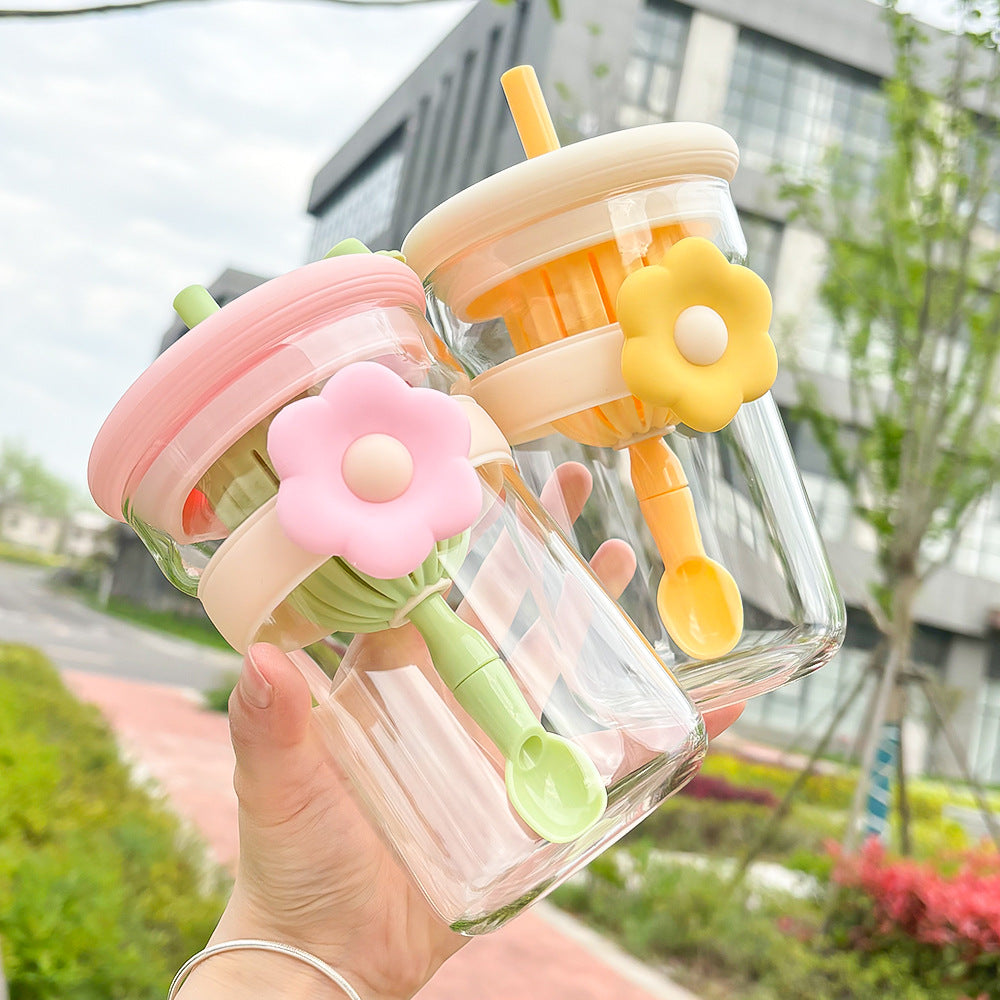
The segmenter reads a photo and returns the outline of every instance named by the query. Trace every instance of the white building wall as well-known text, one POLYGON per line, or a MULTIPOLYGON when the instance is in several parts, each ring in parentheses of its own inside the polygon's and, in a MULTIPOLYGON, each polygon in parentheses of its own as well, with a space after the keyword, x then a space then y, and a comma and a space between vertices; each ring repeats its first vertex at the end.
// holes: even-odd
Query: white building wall
POLYGON ((553 27, 552 55, 545 67, 536 67, 558 130, 561 124, 583 137, 614 130, 617 126, 618 99, 635 29, 635 18, 644 0, 564 0, 564 17, 553 27))
POLYGON ((676 101, 674 117, 677 121, 718 122, 721 118, 725 107, 731 68, 739 34, 737 25, 700 12, 695 12, 692 17, 676 101))
POLYGON ((41 514, 28 508, 17 506, 11 506, 3 509, 0 515, 0 538, 14 546, 30 549, 49 554, 55 553, 58 549, 63 523, 61 519, 41 514))

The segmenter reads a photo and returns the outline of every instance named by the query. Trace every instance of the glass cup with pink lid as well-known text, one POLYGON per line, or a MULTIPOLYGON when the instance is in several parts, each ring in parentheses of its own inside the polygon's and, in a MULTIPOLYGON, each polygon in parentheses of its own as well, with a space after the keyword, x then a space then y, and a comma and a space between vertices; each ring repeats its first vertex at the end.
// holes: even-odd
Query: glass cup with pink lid
POLYGON ((593 476, 593 491, 573 529, 574 544, 588 554, 607 537, 626 538, 636 551, 640 568, 620 602, 701 709, 716 708, 760 694, 816 669, 835 653, 843 637, 845 612, 770 390, 778 368, 770 333, 771 296, 764 282, 744 265, 746 244, 728 186, 739 162, 736 144, 722 129, 699 123, 663 123, 626 130, 560 147, 532 69, 518 66, 502 80, 528 159, 455 195, 414 225, 402 250, 425 283, 432 321, 473 378, 471 393, 504 431, 524 479, 536 490, 562 461, 582 461, 593 476))
MULTIPOLYGON (((397 255, 372 254, 349 240, 328 257, 266 282, 219 309, 205 289, 192 285, 174 303, 190 330, 138 378, 109 416, 93 447, 89 473, 92 494, 106 512, 133 527, 173 584, 201 600, 210 618, 237 651, 266 640, 288 651, 311 685, 315 721, 373 824, 444 921, 464 934, 490 931, 570 876, 692 776, 705 752, 704 722, 675 679, 566 538, 555 496, 581 469, 567 465, 545 489, 552 517, 519 475, 503 433, 470 394, 470 379, 427 321, 422 283, 397 255)), ((615 542, 621 564, 633 558, 626 546, 615 542)))

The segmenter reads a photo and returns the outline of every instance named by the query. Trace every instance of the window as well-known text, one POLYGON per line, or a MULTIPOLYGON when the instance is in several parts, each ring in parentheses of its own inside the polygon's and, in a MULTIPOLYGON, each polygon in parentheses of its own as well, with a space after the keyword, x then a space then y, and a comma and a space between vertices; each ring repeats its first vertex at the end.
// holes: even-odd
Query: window
POLYGON ((386 233, 390 226, 402 175, 404 130, 400 128, 379 147, 334 191, 317 221, 310 252, 310 259, 319 259, 334 245, 345 238, 354 237, 367 244, 372 244, 386 233))
POLYGON ((676 97, 691 16, 691 10, 667 0, 653 0, 639 10, 631 51, 625 69, 619 123, 623 128, 664 121, 671 115, 676 97))
MULTIPOLYGON (((801 741, 800 749, 806 749, 825 726, 832 713, 840 708, 857 684, 870 659, 870 651, 851 647, 846 643, 826 666, 807 677, 748 702, 739 724, 750 732, 764 730, 773 736, 780 734, 801 741)), ((831 751, 847 752, 852 751, 857 734, 864 726, 867 696, 856 698, 840 723, 831 744, 831 751)), ((848 610, 848 622, 853 610, 848 610)))
POLYGON ((741 225, 746 237, 748 249, 747 263, 768 285, 773 292, 783 228, 781 225, 763 217, 744 212, 740 212, 741 225))
POLYGON ((798 363, 806 370, 825 373, 831 376, 847 380, 850 372, 850 363, 845 342, 845 333, 836 323, 824 305, 818 299, 813 301, 808 311, 808 322, 802 331, 800 341, 795 345, 798 363))
POLYGON ((860 183, 874 176, 887 131, 885 104, 878 80, 752 32, 743 31, 740 35, 732 69, 724 118, 741 147, 743 162, 762 171, 778 163, 800 174, 817 168, 828 149, 836 145, 854 161, 860 183))
MULTIPOLYGON (((957 144, 952 152, 956 154, 954 168, 960 176, 965 174, 970 184, 957 201, 955 209, 963 217, 972 210, 975 199, 982 195, 978 220, 980 224, 994 230, 1000 229, 1000 137, 997 133, 997 121, 975 115, 970 122, 963 123, 972 129, 967 135, 960 126, 948 126, 955 129, 950 138, 957 144)), ((951 164, 942 164, 947 169, 951 164)))
POLYGON ((793 420, 783 410, 782 415, 801 477, 815 514, 822 535, 826 541, 838 541, 845 538, 854 521, 852 497, 848 488, 832 475, 828 456, 807 422, 793 420))
POLYGON ((1000 486, 998 486, 977 505, 963 532, 952 563, 957 571, 970 575, 981 576, 1000 582, 1000 486))

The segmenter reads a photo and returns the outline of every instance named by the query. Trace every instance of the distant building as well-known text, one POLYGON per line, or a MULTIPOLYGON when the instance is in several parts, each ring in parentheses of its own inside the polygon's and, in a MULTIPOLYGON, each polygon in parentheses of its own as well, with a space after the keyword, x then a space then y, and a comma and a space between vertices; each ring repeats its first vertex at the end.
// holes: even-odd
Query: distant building
POLYGON ((96 511, 81 511, 72 515, 65 521, 60 546, 60 553, 74 560, 84 560, 100 555, 110 555, 113 547, 112 540, 113 521, 102 512, 96 511))
POLYGON ((86 511, 78 512, 64 517, 47 514, 27 505, 9 501, 0 507, 0 540, 14 547, 52 556, 63 555, 76 560, 86 559, 109 550, 108 534, 113 522, 103 513, 86 511))
MULTIPOLYGON (((546 4, 520 0, 508 6, 485 0, 477 4, 319 171, 312 184, 307 208, 316 218, 309 259, 319 259, 345 235, 355 236, 373 248, 396 249, 413 224, 431 209, 465 187, 523 158, 519 141, 497 79, 504 70, 520 63, 545 64, 555 29, 546 4)), ((606 4, 605 17, 613 6, 617 12, 618 4, 606 4)))
MULTIPOLYGON (((846 420, 846 358, 831 325, 816 307, 815 294, 825 252, 822 240, 789 219, 776 194, 773 165, 810 167, 835 143, 875 167, 887 132, 880 83, 892 70, 888 36, 877 5, 866 0, 747 0, 737 5, 728 0, 564 0, 564 19, 554 24, 544 0, 522 0, 510 8, 481 0, 317 173, 307 206, 316 219, 311 255, 315 260, 343 236, 356 235, 375 248, 397 248, 416 219, 458 190, 523 158, 498 82, 502 70, 525 61, 535 65, 560 134, 567 140, 665 119, 719 123, 738 140, 743 160, 732 190, 750 246, 750 262, 774 291, 776 317, 814 317, 799 350, 836 414, 846 420)), ((963 735, 977 775, 991 782, 1000 781, 1000 639, 993 610, 1000 605, 1000 486, 977 510, 950 564, 927 584, 920 605, 914 656, 961 695, 952 721, 963 735)), ((867 530, 851 514, 849 494, 834 477, 808 428, 786 418, 787 430, 849 608, 848 642, 838 659, 808 679, 750 703, 743 728, 788 738, 809 733, 849 687, 877 638, 865 611, 867 582, 873 575, 873 545, 867 530)), ((928 733, 917 721, 906 742, 917 763, 943 770, 954 766, 946 753, 935 755, 928 733)), ((773 393, 785 409, 796 399, 791 381, 782 375, 773 393)), ((861 705, 844 723, 844 733, 859 731, 861 705)))
MULTIPOLYGON (((208 290, 220 307, 267 280, 265 277, 240 270, 227 268, 208 286, 208 290)), ((161 354, 177 341, 187 332, 188 328, 179 318, 175 318, 163 336, 157 353, 161 354)))
POLYGON ((0 512, 0 538, 9 545, 52 556, 57 553, 63 530, 63 518, 42 513, 30 507, 14 503, 4 504, 0 512))

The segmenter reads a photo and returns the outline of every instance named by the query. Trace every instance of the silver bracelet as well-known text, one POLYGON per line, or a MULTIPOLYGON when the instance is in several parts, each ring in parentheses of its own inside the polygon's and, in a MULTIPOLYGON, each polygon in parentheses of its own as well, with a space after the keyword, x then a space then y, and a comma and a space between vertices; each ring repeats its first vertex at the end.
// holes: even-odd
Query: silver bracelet
POLYGON ((168 992, 167 1000, 174 1000, 182 985, 195 967, 214 955, 237 950, 253 950, 277 952, 299 960, 315 969, 339 987, 350 1000, 362 1000, 359 995, 340 973, 317 957, 297 947, 279 942, 256 939, 240 939, 211 945, 189 958, 174 977, 168 992))

